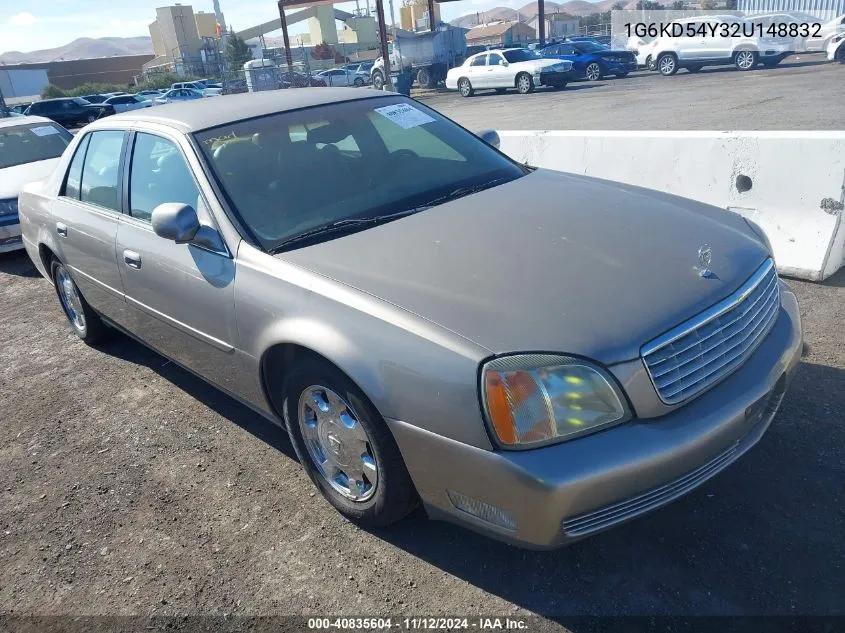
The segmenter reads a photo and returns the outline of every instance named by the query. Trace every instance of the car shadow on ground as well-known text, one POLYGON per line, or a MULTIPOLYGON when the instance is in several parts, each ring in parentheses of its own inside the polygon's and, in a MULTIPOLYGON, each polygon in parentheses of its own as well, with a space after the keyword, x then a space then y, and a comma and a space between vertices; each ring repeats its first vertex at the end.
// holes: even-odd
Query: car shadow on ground
POLYGON ((565 615, 728 615, 773 614, 792 615, 841 613, 845 582, 841 567, 845 546, 842 541, 845 440, 843 424, 845 371, 821 365, 803 364, 775 421, 760 443, 733 465, 685 497, 652 513, 557 551, 541 552, 518 549, 446 523, 425 520, 421 511, 391 529, 373 532, 376 536, 481 589, 548 618, 565 615))
POLYGON ((38 277, 39 273, 32 263, 24 249, 5 253, 0 253, 0 273, 4 273, 24 277, 38 277))

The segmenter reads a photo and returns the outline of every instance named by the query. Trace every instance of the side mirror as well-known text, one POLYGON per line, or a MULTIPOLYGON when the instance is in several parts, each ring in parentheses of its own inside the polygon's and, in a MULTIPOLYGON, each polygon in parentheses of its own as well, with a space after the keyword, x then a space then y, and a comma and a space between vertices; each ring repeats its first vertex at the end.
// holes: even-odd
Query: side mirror
POLYGON ((195 209, 189 205, 178 203, 165 203, 156 207, 152 212, 151 221, 153 231, 162 238, 174 241, 178 244, 188 243, 195 237, 200 228, 199 220, 195 209))
POLYGON ((481 131, 476 134, 482 140, 488 144, 498 149, 499 149, 500 145, 500 140, 499 136, 495 130, 490 129, 486 129, 481 131))
POLYGON ((509 66, 509 62, 507 60, 503 60, 502 62, 502 66, 506 67, 509 66))

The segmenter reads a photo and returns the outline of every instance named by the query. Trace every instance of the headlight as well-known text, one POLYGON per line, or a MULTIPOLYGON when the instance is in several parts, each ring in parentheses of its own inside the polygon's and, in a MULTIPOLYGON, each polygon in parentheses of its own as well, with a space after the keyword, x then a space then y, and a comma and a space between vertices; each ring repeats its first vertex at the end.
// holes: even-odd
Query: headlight
POLYGON ((0 215, 6 215, 11 214, 18 213, 18 202, 17 198, 8 199, 0 200, 0 215))
POLYGON ((630 418, 629 410, 613 385, 613 380, 600 368, 582 359, 555 355, 527 354, 497 358, 485 364, 481 372, 481 391, 484 411, 494 434, 503 447, 526 448, 565 440, 623 422, 630 418))

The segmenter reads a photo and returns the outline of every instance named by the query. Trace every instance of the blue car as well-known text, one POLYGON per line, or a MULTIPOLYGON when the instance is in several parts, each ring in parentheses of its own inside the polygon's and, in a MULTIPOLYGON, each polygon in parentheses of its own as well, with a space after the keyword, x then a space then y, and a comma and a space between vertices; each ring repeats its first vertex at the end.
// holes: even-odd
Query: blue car
POLYGON ((163 104, 193 100, 203 98, 203 93, 197 90, 186 88, 170 89, 160 96, 153 99, 154 104, 163 104))
POLYGON ((618 77, 625 77, 628 73, 637 69, 637 63, 635 55, 628 51, 611 49, 595 42, 583 40, 584 41, 566 41, 545 47, 539 52, 543 57, 573 61, 573 70, 577 78, 586 79, 590 81, 596 81, 608 75, 614 75, 618 77))

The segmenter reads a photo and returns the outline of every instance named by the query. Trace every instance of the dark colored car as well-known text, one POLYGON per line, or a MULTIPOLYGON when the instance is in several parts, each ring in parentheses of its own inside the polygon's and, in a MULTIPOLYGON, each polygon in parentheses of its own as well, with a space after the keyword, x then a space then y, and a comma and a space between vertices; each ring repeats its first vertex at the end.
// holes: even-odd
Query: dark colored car
POLYGON ((104 95, 100 94, 92 94, 90 95, 83 95, 81 98, 90 103, 95 104, 103 103, 108 97, 104 95))
POLYGON ((307 87, 325 87, 327 83, 323 80, 303 73, 295 72, 292 73, 292 81, 291 78, 291 73, 283 71, 280 73, 281 87, 284 88, 288 88, 292 87, 296 88, 307 87))
POLYGON ((582 40, 571 40, 542 48, 540 52, 543 57, 567 60, 573 62, 573 69, 577 77, 591 81, 596 81, 608 75, 614 75, 618 77, 625 77, 628 73, 637 69, 637 63, 635 55, 628 51, 610 49, 594 41, 582 40))
POLYGON ((110 106, 98 104, 92 104, 79 97, 61 98, 44 100, 33 103, 23 114, 41 116, 51 119, 67 128, 76 127, 90 123, 102 117, 114 114, 115 110, 110 106))

